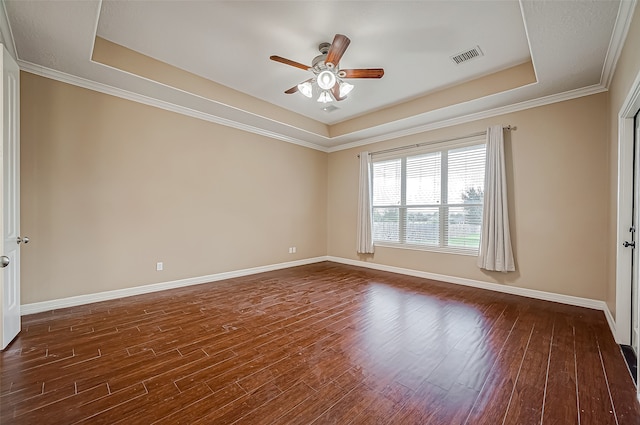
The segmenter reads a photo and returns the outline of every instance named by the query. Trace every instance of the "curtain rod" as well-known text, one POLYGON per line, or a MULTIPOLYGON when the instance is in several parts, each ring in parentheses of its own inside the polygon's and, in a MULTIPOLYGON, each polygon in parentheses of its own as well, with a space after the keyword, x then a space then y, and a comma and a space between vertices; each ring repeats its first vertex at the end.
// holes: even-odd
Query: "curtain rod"
MULTIPOLYGON (((478 136, 484 135, 486 134, 486 130, 484 131, 478 132, 470 134, 464 136, 460 136, 453 138, 432 141, 409 145, 378 151, 368 153, 371 155, 386 153, 402 150, 420 147, 433 144, 446 142, 478 136)), ((503 126, 503 130, 517 130, 517 126, 506 125, 508 126, 503 126)), ((357 158, 361 157, 358 153, 357 158)))

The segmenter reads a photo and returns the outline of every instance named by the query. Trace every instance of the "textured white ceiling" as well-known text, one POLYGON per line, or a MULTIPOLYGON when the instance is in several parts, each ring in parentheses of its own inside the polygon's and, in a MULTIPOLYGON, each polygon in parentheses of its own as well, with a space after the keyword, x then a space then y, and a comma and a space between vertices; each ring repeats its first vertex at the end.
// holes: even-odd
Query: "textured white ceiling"
POLYGON ((494 110, 574 91, 603 90, 624 35, 623 26, 631 17, 635 3, 608 0, 544 1, 540 0, 472 1, 288 1, 284 2, 262 1, 28 1, 4 0, 4 5, 20 66, 26 70, 245 129, 300 144, 329 149, 374 140, 446 123, 494 110), (90 61, 96 35, 261 99, 329 124, 391 105, 519 63, 531 56, 538 83, 335 137, 312 133, 289 123, 279 122, 166 86, 90 61), (385 67, 385 76, 380 80, 353 80, 356 87, 347 101, 336 103, 341 109, 330 114, 320 110, 318 104, 299 95, 285 95, 283 91, 308 77, 304 71, 268 60, 273 53, 306 64, 317 54, 317 43, 331 40, 335 33, 345 33, 352 41, 341 62, 342 68, 385 67), (452 64, 449 56, 479 44, 486 56, 458 66, 452 64))
POLYGON ((530 56, 519 3, 511 1, 381 2, 275 2, 256 1, 206 2, 178 2, 112 1, 103 1, 97 31, 99 36, 144 54, 243 92, 326 123, 332 123, 358 115, 526 61, 530 56), (299 94, 285 95, 283 91, 312 76, 309 72, 270 61, 268 56, 276 54, 308 65, 317 54, 319 42, 331 42, 335 33, 346 34, 352 41, 341 62, 341 68, 385 68, 385 76, 380 80, 350 80, 356 87, 347 100, 334 103, 340 110, 329 113, 320 110, 324 105, 308 100, 299 94), (456 66, 450 56, 480 45, 485 56, 456 66))

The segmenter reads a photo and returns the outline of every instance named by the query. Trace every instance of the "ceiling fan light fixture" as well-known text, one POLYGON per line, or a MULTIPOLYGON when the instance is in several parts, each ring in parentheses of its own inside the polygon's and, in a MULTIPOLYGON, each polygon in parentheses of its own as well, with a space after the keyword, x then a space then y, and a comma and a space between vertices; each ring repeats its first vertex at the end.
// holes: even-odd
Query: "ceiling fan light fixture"
POLYGON ((332 88, 336 83, 336 77, 333 72, 328 70, 324 70, 318 74, 317 79, 317 83, 320 88, 324 90, 328 90, 332 88))
POLYGON ((351 41, 347 36, 340 34, 336 34, 332 43, 323 42, 318 46, 320 54, 313 59, 311 66, 275 55, 270 56, 271 60, 313 73, 313 77, 283 92, 288 95, 299 92, 307 98, 314 99, 319 103, 326 104, 331 102, 344 100, 353 89, 353 85, 342 80, 346 78, 356 78, 379 79, 384 76, 384 69, 378 68, 340 69, 340 61, 351 41))
POLYGON ((313 88, 311 82, 307 81, 302 83, 301 83, 297 86, 300 93, 304 95, 305 97, 310 98, 312 97, 313 92, 313 88))
POLYGON ((339 86, 339 94, 341 98, 345 97, 352 91, 354 87, 352 84, 342 81, 339 86))
POLYGON ((329 91, 323 91, 318 98, 318 100, 317 101, 321 103, 328 103, 333 101, 333 97, 331 95, 329 91))

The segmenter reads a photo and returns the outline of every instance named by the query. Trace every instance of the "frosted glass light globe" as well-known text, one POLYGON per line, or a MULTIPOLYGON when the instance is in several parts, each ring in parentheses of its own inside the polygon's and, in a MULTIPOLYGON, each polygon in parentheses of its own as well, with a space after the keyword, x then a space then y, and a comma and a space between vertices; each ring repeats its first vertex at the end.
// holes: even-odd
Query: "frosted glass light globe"
POLYGON ((334 73, 328 70, 324 70, 318 75, 317 79, 317 83, 320 88, 324 90, 329 90, 335 85, 336 81, 336 77, 334 73))

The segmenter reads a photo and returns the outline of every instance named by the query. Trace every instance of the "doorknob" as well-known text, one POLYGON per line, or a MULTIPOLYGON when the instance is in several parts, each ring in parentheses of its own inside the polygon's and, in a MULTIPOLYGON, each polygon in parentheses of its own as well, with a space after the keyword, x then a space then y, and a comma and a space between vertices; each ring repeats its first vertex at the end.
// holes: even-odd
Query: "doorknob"
POLYGON ((9 257, 5 256, 0 256, 0 268, 3 268, 9 265, 10 261, 9 257))
POLYGON ((630 247, 635 248, 635 241, 630 242, 626 241, 623 244, 624 247, 630 247))
POLYGON ((19 244, 23 242, 25 244, 29 243, 30 239, 27 237, 21 238, 23 237, 17 237, 17 243, 19 244))

